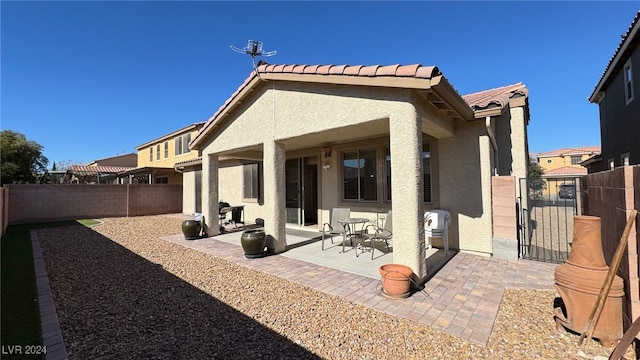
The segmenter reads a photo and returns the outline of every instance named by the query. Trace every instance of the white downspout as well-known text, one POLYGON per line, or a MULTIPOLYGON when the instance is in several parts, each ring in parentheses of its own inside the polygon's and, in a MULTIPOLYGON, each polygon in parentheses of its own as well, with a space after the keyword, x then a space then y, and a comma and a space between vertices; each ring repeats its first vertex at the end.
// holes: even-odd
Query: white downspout
POLYGON ((498 175, 499 161, 498 148, 495 133, 491 125, 491 118, 490 116, 486 116, 485 120, 485 124, 486 130, 494 151, 494 175, 498 175))

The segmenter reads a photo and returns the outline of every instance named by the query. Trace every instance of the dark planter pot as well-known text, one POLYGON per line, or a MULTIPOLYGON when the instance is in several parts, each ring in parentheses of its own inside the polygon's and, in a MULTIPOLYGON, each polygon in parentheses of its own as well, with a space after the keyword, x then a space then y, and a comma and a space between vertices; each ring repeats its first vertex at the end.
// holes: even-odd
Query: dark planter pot
POLYGON ((242 233, 241 240, 241 244, 243 248, 246 258, 256 258, 264 256, 265 252, 264 250, 266 245, 266 233, 262 230, 248 230, 242 233))
POLYGON ((200 238, 201 224, 199 221, 193 220, 185 220, 182 224, 182 231, 186 240, 193 240, 198 239, 200 238))

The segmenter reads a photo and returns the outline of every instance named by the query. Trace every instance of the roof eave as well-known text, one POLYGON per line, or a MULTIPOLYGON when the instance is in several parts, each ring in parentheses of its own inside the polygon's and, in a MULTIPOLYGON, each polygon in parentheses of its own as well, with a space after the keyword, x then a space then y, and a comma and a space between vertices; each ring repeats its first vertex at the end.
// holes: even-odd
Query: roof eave
POLYGON ((481 109, 474 111, 474 119, 483 119, 487 117, 497 116, 501 116, 505 111, 507 107, 492 107, 494 108, 481 109))
POLYGON ((205 146, 203 146, 205 139, 209 137, 211 131, 219 126, 224 118, 241 103, 243 98, 249 93, 255 90, 256 85, 264 80, 264 75, 260 75, 263 79, 255 76, 255 72, 252 72, 252 79, 236 94, 218 110, 215 114, 211 116, 200 130, 197 135, 193 138, 189 144, 189 150, 200 150, 205 146))
POLYGON ((617 65, 626 54, 627 49, 629 45, 633 40, 640 30, 640 21, 635 24, 635 25, 617 53, 614 59, 611 61, 596 87, 589 98, 590 103, 598 103, 601 98, 601 94, 604 90, 603 87, 607 80, 612 74, 613 70, 617 67, 617 65))
POLYGON ((160 137, 138 146, 135 148, 138 150, 142 149, 158 142, 164 141, 164 140, 172 138, 178 135, 194 129, 206 123, 204 122, 198 122, 189 125, 173 132, 162 136, 160 137))
POLYGON ((469 121, 475 119, 473 111, 462 97, 453 87, 443 75, 439 75, 432 78, 430 82, 431 89, 450 105, 464 120, 469 121))

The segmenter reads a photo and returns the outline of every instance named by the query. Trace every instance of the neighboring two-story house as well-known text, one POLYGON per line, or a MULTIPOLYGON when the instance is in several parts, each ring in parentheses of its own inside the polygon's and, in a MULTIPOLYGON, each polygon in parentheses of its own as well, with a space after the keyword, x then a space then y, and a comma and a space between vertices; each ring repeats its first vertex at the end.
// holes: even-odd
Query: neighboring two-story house
POLYGON ((593 103, 597 103, 599 107, 601 139, 602 150, 601 155, 585 162, 590 173, 611 169, 620 166, 640 164, 640 142, 638 138, 640 131, 640 71, 640 53, 638 45, 640 41, 640 10, 636 15, 627 31, 623 36, 621 41, 589 99, 593 103))
POLYGON ((537 160, 544 171, 542 177, 546 183, 545 189, 543 193, 545 196, 549 195, 554 196, 559 193, 559 189, 564 185, 574 186, 576 178, 587 174, 587 168, 582 165, 584 161, 591 159, 600 154, 601 148, 598 146, 586 146, 574 148, 562 148, 543 153, 537 154, 537 160))
POLYGON ((569 174, 574 175, 582 175, 586 174, 586 168, 582 165, 583 161, 600 154, 601 150, 601 146, 584 146, 586 147, 568 148, 562 148, 543 153, 538 154, 537 157, 538 162, 543 169, 546 175, 565 175, 569 174))
POLYGON ((187 126, 168 134, 152 140, 137 147, 137 168, 121 173, 121 177, 129 179, 128 183, 165 184, 182 184, 182 173, 175 170, 174 166, 177 163, 193 159, 198 157, 198 151, 194 151, 190 150, 188 144, 196 135, 205 123, 199 122, 187 126))

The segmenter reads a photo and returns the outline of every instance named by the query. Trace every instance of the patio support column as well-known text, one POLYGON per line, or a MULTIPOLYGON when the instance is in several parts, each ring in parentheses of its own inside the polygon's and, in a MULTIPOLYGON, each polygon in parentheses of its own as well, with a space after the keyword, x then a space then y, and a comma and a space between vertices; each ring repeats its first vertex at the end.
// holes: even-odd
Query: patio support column
POLYGON ((218 215, 219 211, 218 206, 218 184, 219 180, 218 169, 219 165, 217 156, 209 154, 205 154, 203 157, 203 162, 202 191, 201 195, 202 199, 202 209, 205 222, 205 226, 204 231, 210 235, 217 235, 219 232, 219 220, 218 215))
POLYGON ((389 120, 391 165, 391 181, 393 229, 393 262, 411 267, 418 279, 423 280, 426 275, 426 256, 424 243, 423 194, 422 151, 422 122, 417 112, 413 106, 407 104, 407 111, 392 114, 389 120))
POLYGON ((264 160, 263 164, 264 184, 265 227, 265 231, 267 235, 267 247, 270 253, 279 253, 284 251, 286 247, 286 225, 285 182, 285 165, 286 159, 284 145, 278 143, 273 140, 269 140, 264 143, 264 160))

